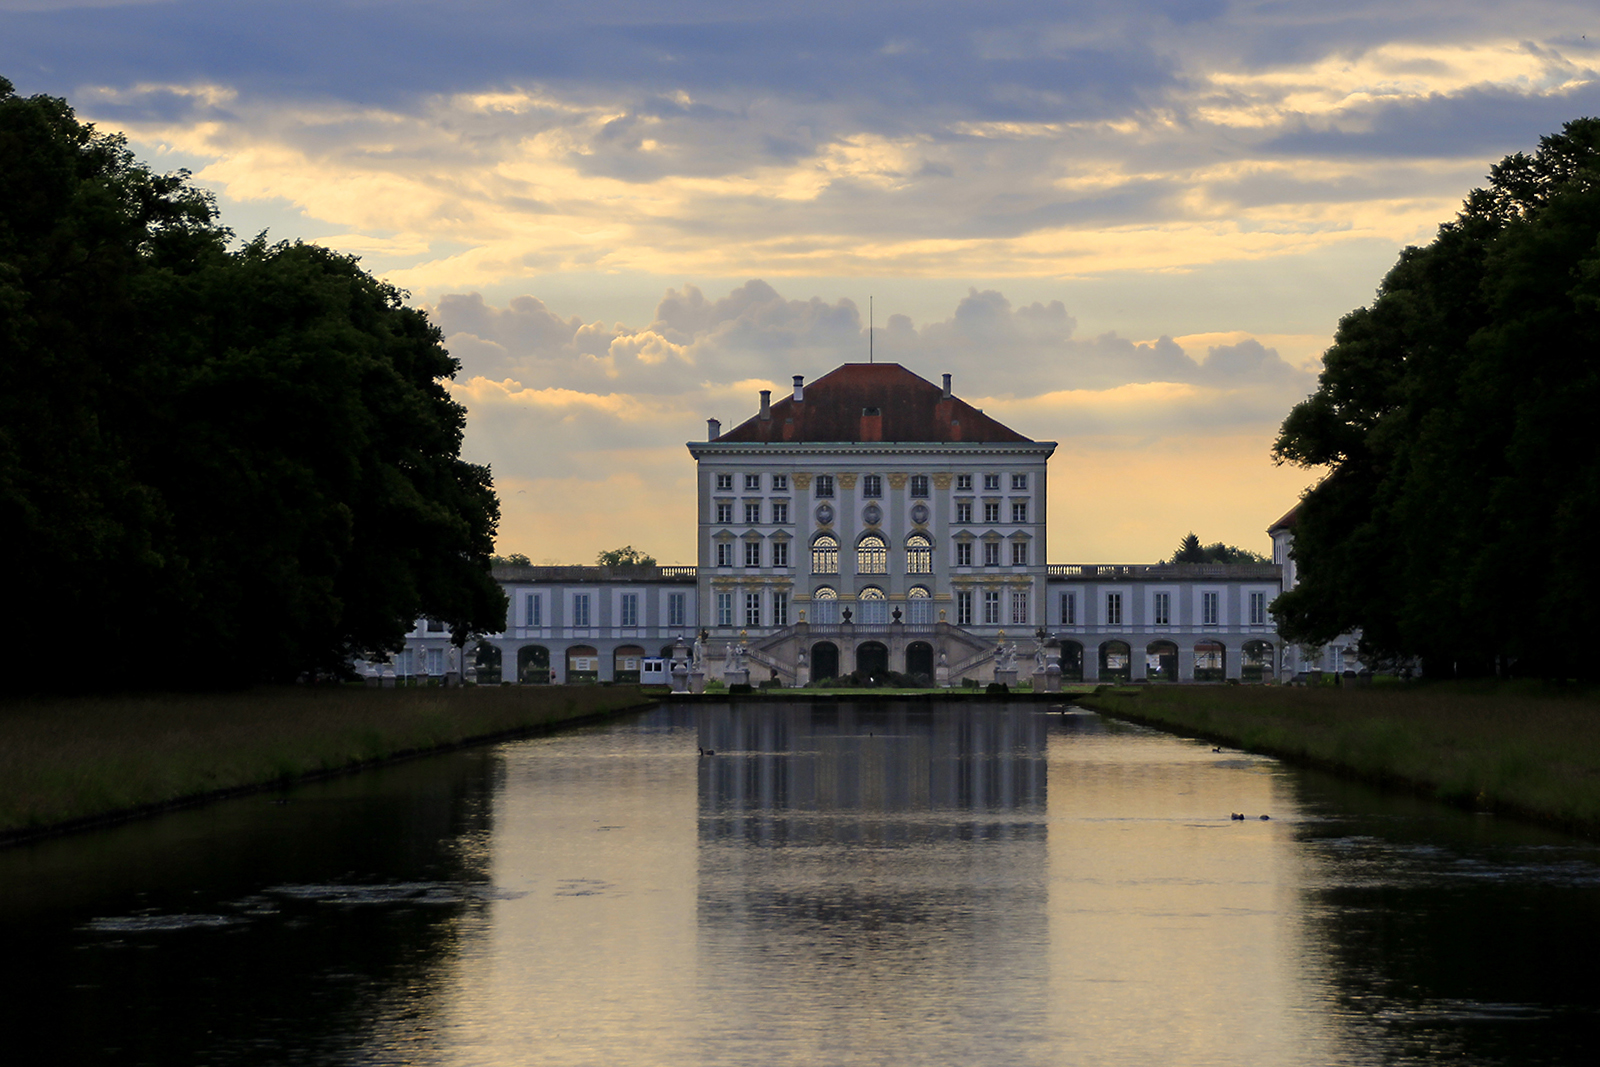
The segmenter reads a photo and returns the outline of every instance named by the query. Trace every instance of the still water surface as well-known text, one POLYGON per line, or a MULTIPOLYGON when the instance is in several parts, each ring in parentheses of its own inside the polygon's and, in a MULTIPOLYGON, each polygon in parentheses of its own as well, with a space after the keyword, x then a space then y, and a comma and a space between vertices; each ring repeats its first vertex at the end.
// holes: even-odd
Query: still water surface
POLYGON ((10 1062, 256 1064, 919 1064, 1592 1064, 1600 1047, 1600 846, 1561 835, 1434 806, 1085 714, 1051 715, 1040 706, 744 705, 663 709, 587 731, 436 757, 353 777, 0 853, 0 921, 9 990, 2 1007, 10 1062))

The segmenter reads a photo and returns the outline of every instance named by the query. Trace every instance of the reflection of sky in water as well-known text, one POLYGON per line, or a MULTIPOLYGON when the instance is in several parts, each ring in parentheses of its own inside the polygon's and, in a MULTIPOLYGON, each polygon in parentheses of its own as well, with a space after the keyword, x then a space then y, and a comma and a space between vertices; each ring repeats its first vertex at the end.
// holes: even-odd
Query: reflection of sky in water
POLYGON ((1291 1064, 1588 1062, 1600 993, 1590 963, 1600 951, 1600 848, 1084 715, 1050 715, 1032 704, 979 711, 969 706, 710 706, 658 710, 638 721, 426 761, 294 791, 286 805, 254 798, 0 854, 0 918, 16 972, 34 979, 5 1005, 14 1048, 70 1060, 117 1062, 519 1064, 1291 1064))

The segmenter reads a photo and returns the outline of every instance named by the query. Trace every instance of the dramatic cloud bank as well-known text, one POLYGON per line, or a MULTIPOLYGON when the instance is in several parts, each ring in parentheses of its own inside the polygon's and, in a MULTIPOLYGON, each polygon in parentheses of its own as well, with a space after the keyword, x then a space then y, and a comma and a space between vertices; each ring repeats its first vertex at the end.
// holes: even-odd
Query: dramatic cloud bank
MULTIPOLYGON (((477 294, 445 296, 432 311, 463 368, 454 391, 470 410, 468 441, 474 460, 492 464, 506 504, 506 540, 535 558, 579 558, 600 530, 624 531, 648 514, 652 550, 665 558, 693 561, 693 467, 682 448, 714 416, 730 427, 755 413, 761 388, 783 395, 795 373, 814 379, 844 362, 866 361, 867 325, 853 302, 787 299, 765 281, 751 281, 714 300, 692 285, 665 293, 650 324, 637 327, 564 318, 531 296, 495 308, 477 294)), ((1285 410, 1313 389, 1314 376, 1251 337, 1191 351, 1170 337, 1138 342, 1117 336, 1075 337, 1075 322, 1060 303, 1014 308, 999 291, 972 291, 947 319, 919 326, 896 314, 874 336, 876 359, 898 362, 932 381, 951 372, 957 393, 1029 436, 1063 443, 1058 469, 1070 467, 1074 491, 1056 495, 1051 516, 1064 552, 1146 560, 1147 545, 1117 532, 1135 520, 1162 546, 1187 532, 1173 525, 1208 514, 1212 528, 1253 544, 1299 488, 1299 472, 1262 473, 1267 445, 1285 410), (1252 479, 1267 498, 1227 519, 1220 492, 1252 479), (1113 524, 1081 529, 1084 499, 1119 500, 1113 524)))
POLYGON ((1185 530, 1246 540, 1285 508, 1305 478, 1266 461, 1272 426, 1309 385, 1306 367, 1329 342, 1339 314, 1365 302, 1403 244, 1426 241, 1493 161, 1600 107, 1600 48, 1592 0, 1272 0, 896 0, 775 5, 744 0, 599 0, 579 5, 308 0, 0 0, 0 69, 22 92, 67 95, 87 118, 120 130, 158 167, 193 169, 239 233, 313 239, 351 253, 431 306, 468 371, 457 387, 474 409, 471 446, 495 462, 507 500, 507 542, 534 556, 587 557, 594 542, 638 541, 637 509, 648 508, 687 559, 684 438, 709 414, 734 421, 753 410, 755 389, 863 357, 865 294, 878 296, 877 354, 926 374, 955 373, 959 388, 1032 436, 1061 439, 1062 501, 1106 500, 1102 508, 1058 514, 1056 556, 1149 559, 1185 530))

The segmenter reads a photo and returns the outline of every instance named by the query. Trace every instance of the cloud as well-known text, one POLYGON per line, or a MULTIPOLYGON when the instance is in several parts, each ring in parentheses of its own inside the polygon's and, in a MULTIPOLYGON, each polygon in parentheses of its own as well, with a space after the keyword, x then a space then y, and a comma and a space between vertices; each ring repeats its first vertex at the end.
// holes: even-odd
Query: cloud
MULTIPOLYGON (((447 296, 431 311, 463 369, 451 391, 469 409, 467 451, 472 460, 492 465, 504 498, 532 493, 538 500, 562 499, 568 530, 546 517, 507 518, 507 531, 528 543, 577 545, 601 521, 585 493, 570 495, 564 487, 577 478, 612 487, 623 469, 649 481, 677 485, 691 471, 682 443, 702 437, 707 416, 731 426, 755 413, 760 388, 782 392, 795 372, 813 379, 843 362, 864 360, 864 322, 852 302, 788 298, 767 282, 752 280, 715 297, 690 284, 667 290, 648 325, 590 323, 560 314, 535 297, 522 297, 496 308, 476 294, 447 296)), ((1191 351, 1168 336, 1141 343, 1112 334, 1078 339, 1075 319, 1059 300, 1014 305, 999 291, 973 289, 947 317, 919 326, 905 314, 891 315, 877 338, 877 358, 898 361, 931 380, 952 371, 958 395, 1035 439, 1061 441, 1066 449, 1147 455, 1215 440, 1254 440, 1264 470, 1269 439, 1288 407, 1312 389, 1314 378, 1253 337, 1229 333, 1191 351)), ((692 506, 652 488, 649 505, 693 528, 692 506)))

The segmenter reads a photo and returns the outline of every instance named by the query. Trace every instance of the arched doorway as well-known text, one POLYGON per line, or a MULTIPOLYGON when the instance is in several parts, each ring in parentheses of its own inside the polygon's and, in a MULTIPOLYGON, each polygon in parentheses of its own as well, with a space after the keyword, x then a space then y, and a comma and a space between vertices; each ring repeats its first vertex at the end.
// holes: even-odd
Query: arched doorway
POLYGON ((550 660, 550 651, 542 645, 527 645, 520 648, 517 655, 517 677, 520 682, 526 684, 546 684, 551 681, 550 660))
POLYGON ((1219 682, 1225 679, 1225 647, 1218 641, 1202 641, 1195 644, 1195 681, 1208 682, 1219 682))
POLYGON ((1077 641, 1063 640, 1060 644, 1060 656, 1061 678, 1062 682, 1071 681, 1080 683, 1083 679, 1083 646, 1077 641))
POLYGON ((823 641, 813 645, 811 651, 811 679, 816 682, 837 678, 839 671, 839 651, 835 643, 823 641))
POLYGON ((1260 639, 1244 642, 1241 652, 1241 680, 1247 682, 1260 682, 1273 673, 1275 650, 1271 643, 1260 639))
POLYGON ((1124 683, 1131 681, 1131 648, 1125 641, 1113 640, 1102 644, 1099 651, 1100 657, 1099 672, 1101 681, 1109 681, 1124 683))
POLYGON ((879 642, 869 641, 859 644, 856 650, 856 673, 880 680, 889 672, 889 658, 887 646, 879 642))
POLYGON ((1150 643, 1147 648, 1146 657, 1146 672, 1148 680, 1152 682, 1174 682, 1178 680, 1178 647, 1173 641, 1159 640, 1150 643))
POLYGON ((614 653, 613 672, 613 680, 617 682, 640 682, 641 659, 646 655, 644 648, 634 645, 626 645, 617 647, 614 653))
POLYGON ((498 685, 502 679, 503 652, 499 647, 487 641, 480 641, 474 651, 473 663, 477 684, 498 685))
POLYGON ((932 686, 934 678, 934 650, 928 642, 916 641, 906 647, 906 673, 917 685, 932 686))
POLYGON ((575 645, 568 648, 566 654, 566 683, 594 683, 599 681, 599 673, 600 661, 597 649, 588 645, 575 645))

